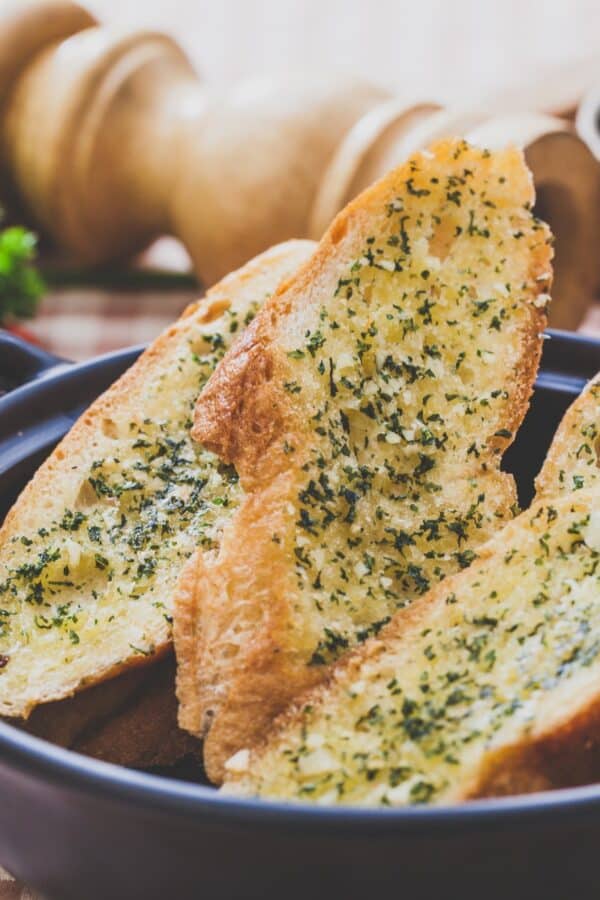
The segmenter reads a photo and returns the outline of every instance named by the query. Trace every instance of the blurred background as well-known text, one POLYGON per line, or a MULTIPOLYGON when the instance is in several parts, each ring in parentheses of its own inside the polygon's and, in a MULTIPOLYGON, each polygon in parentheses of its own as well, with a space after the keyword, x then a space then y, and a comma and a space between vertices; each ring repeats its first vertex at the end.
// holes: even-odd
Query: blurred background
MULTIPOLYGON (((582 156, 537 138, 563 129, 582 136, 581 145, 596 164, 600 143, 589 154, 590 134, 599 131, 594 90, 600 86, 600 3, 595 0, 445 0, 212 0, 83 0, 83 7, 99 20, 103 35, 159 31, 173 38, 198 72, 197 88, 208 93, 231 90, 253 76, 266 76, 280 90, 279 107, 286 108, 285 82, 293 72, 301 78, 336 71, 339 85, 346 79, 351 97, 357 78, 367 82, 394 97, 402 109, 429 102, 454 111, 446 123, 451 132, 467 133, 478 121, 456 119, 456 110, 483 110, 487 116, 539 113, 561 116, 560 121, 500 126, 495 142, 525 134, 523 146, 537 142, 527 161, 551 188, 541 210, 565 221, 558 245, 560 260, 569 270, 559 288, 570 279, 570 295, 581 297, 581 309, 558 324, 600 335, 600 310, 593 302, 600 289, 600 176, 582 156), (587 144, 575 114, 588 96, 587 144)), ((69 104, 70 80, 82 79, 76 62, 63 61, 36 81, 19 75, 16 97, 1 85, 16 40, 12 32, 0 29, 0 95, 5 162, 3 186, 15 179, 19 190, 2 191, 8 222, 23 223, 40 236, 38 265, 44 280, 34 316, 23 321, 24 305, 13 315, 0 305, 0 322, 66 358, 80 359, 126 345, 148 342, 232 262, 208 274, 172 235, 142 253, 106 254, 98 260, 77 252, 55 227, 55 197, 39 199, 51 179, 43 155, 63 154, 80 139, 87 108, 94 110, 118 73, 116 63, 97 95, 83 95, 77 121, 57 137, 44 111, 48 107, 58 123, 69 104), (9 202, 17 195, 16 213, 9 202)), ((92 160, 95 173, 112 153, 111 166, 119 168, 119 142, 140 159, 152 155, 153 138, 169 147, 150 160, 148 171, 158 178, 170 166, 196 170, 185 186, 190 208, 181 229, 208 245, 221 230, 224 242, 239 243, 235 266, 273 240, 307 234, 311 229, 292 220, 244 252, 244 239, 224 217, 201 183, 210 153, 223 160, 235 152, 241 180, 255 165, 257 190, 245 195, 245 208, 260 207, 264 197, 276 193, 255 162, 263 149, 252 145, 246 157, 243 121, 198 127, 184 154, 171 133, 165 106, 189 103, 192 118, 203 101, 194 85, 178 92, 179 102, 159 97, 169 79, 170 60, 164 71, 132 86, 126 79, 119 100, 130 120, 137 115, 145 130, 135 142, 113 109, 108 121, 117 123, 113 144, 92 160), (166 123, 154 132, 147 125, 153 117, 166 123), (208 147, 215 132, 219 150, 208 147), (199 153, 189 152, 195 139, 199 153)), ((342 130, 318 164, 304 150, 299 134, 312 113, 303 100, 287 144, 298 138, 297 158, 290 164, 290 178, 304 165, 318 168, 308 188, 323 202, 316 182, 325 179, 331 159, 342 145, 342 130)), ((320 223, 323 227, 344 201, 399 159, 378 149, 373 163, 336 193, 328 184, 320 223)), ((133 182, 138 177, 131 165, 109 184, 102 175, 86 201, 101 206, 105 196, 123 194, 122 207, 138 202, 143 214, 151 216, 153 200, 144 201, 142 179, 134 202, 129 199, 125 175, 133 182)), ((79 157, 72 156, 49 194, 84 196, 77 181, 79 157)), ((4 20, 36 5, 36 0, 0 2, 4 20)), ((46 0, 50 12, 34 26, 51 31, 61 0, 46 0)), ((279 165, 279 145, 275 141, 267 167, 279 165)), ((115 229, 115 211, 104 217, 106 234, 115 229)), ((232 174, 224 165, 214 177, 227 184, 232 174)), ((325 128, 330 112, 318 112, 325 128)), ((257 227, 250 216, 248 234, 257 227)), ((71 208, 61 216, 73 220, 71 208)), ((23 257, 34 252, 20 246, 23 257)))
POLYGON ((597 54, 600 63, 600 3, 593 0, 389 0, 158 0, 91 0, 87 5, 103 20, 133 27, 148 26, 173 33, 207 79, 228 84, 251 73, 278 73, 294 68, 307 70, 335 65, 412 97, 464 104, 510 89, 519 103, 537 81, 554 76, 556 92, 568 97, 569 90, 577 91, 577 75, 573 76, 573 87, 564 81, 563 67, 584 65, 597 54))

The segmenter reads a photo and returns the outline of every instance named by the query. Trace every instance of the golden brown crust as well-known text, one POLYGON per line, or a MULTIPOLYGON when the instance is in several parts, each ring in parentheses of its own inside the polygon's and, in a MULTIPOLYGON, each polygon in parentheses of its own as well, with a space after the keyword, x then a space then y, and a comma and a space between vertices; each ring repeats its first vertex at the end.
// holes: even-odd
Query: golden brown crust
POLYGON ((26 720, 13 719, 8 721, 28 732, 58 745, 69 748, 73 747, 84 732, 95 723, 107 720, 114 714, 119 713, 137 698, 153 666, 135 669, 81 691, 70 697, 37 706, 26 720))
POLYGON ((201 607, 196 603, 195 662, 195 684, 191 696, 196 699, 197 715, 201 716, 199 733, 211 735, 204 747, 204 765, 211 778, 219 771, 223 760, 254 738, 257 722, 269 722, 289 701, 291 691, 318 683, 323 674, 317 667, 307 668, 302 657, 289 642, 284 626, 289 620, 287 600, 293 589, 293 577, 285 547, 291 540, 291 522, 283 512, 287 497, 291 497, 295 487, 294 481, 284 474, 245 505, 237 522, 242 532, 233 529, 223 536, 223 551, 230 561, 225 582, 221 581, 222 568, 216 568, 202 584, 208 586, 201 607), (225 664, 209 667, 205 664, 213 640, 223 641, 223 612, 232 597, 246 596, 252 600, 231 609, 231 628, 239 628, 247 615, 253 627, 240 658, 225 659, 225 664), (234 683, 234 691, 226 704, 218 705, 220 686, 234 683), (270 537, 277 532, 282 544, 274 544, 270 537), (210 630, 211 620, 217 625, 214 637, 210 630), (237 536, 245 533, 246 538, 241 545, 237 536), (205 672, 211 673, 212 682, 205 681, 205 672))
MULTIPOLYGON (((187 644, 177 658, 186 671, 180 678, 178 694, 182 705, 181 722, 198 733, 208 731, 205 744, 207 771, 213 780, 220 781, 226 757, 262 732, 274 713, 300 691, 324 677, 324 667, 306 666, 306 648, 297 646, 292 599, 295 588, 282 587, 275 576, 257 590, 255 581, 266 578, 259 570, 292 575, 289 515, 281 521, 277 512, 276 485, 280 484, 279 508, 285 507, 285 496, 291 497, 310 449, 309 416, 297 398, 281 390, 282 373, 289 373, 288 345, 282 346, 282 333, 286 329, 300 336, 305 325, 304 311, 317 308, 322 296, 333 293, 346 260, 352 259, 381 216, 381 210, 411 173, 407 166, 380 182, 347 207, 336 219, 310 260, 271 298, 250 328, 219 366, 203 392, 196 411, 194 437, 236 467, 246 496, 225 535, 219 554, 198 559, 188 573, 183 602, 176 605, 187 644), (252 607, 256 623, 228 666, 217 664, 212 657, 237 614, 247 619, 246 606, 252 607), (281 448, 294 447, 293 465, 281 448), (192 656, 198 671, 195 678, 188 665, 192 656), (230 576, 240 568, 243 577, 230 576), (292 480, 280 480, 287 471, 292 480)), ((514 339, 516 352, 512 370, 499 376, 511 384, 511 406, 502 422, 487 437, 488 469, 496 471, 501 452, 510 444, 528 406, 541 350, 540 336, 546 320, 543 307, 534 302, 537 294, 547 290, 550 254, 543 231, 539 244, 531 254, 528 276, 535 285, 524 304, 527 308, 514 339)), ((519 155, 507 160, 507 178, 516 182, 524 203, 532 201, 531 183, 519 155)), ((504 515, 516 498, 511 477, 497 472, 494 491, 500 496, 498 516, 504 515)), ((433 155, 450 160, 456 144, 448 143, 434 148, 433 155)))
POLYGON ((193 435, 206 448, 218 454, 223 461, 234 464, 243 483, 252 484, 260 477, 269 482, 281 469, 288 468, 285 455, 280 450, 282 439, 286 433, 291 440, 300 436, 302 429, 288 396, 281 388, 284 368, 276 351, 269 344, 269 339, 253 327, 253 323, 239 341, 237 351, 228 361, 228 365, 218 368, 206 386, 202 404, 197 405, 193 435))
MULTIPOLYGON (((130 404, 132 396, 142 398, 144 384, 156 367, 161 365, 165 352, 175 336, 185 329, 187 319, 192 317, 209 322, 222 308, 225 298, 254 279, 265 275, 269 268, 288 265, 292 270, 307 257, 314 245, 311 241, 290 241, 271 248, 225 278, 207 292, 206 296, 188 306, 177 321, 158 337, 133 365, 85 411, 26 486, 6 517, 0 529, 0 546, 6 542, 12 534, 24 527, 26 517, 35 511, 38 496, 52 496, 56 478, 64 477, 97 430, 99 421, 104 417, 110 418, 112 412, 130 404)), ((275 283, 279 281, 279 270, 275 283)))
MULTIPOLYGON (((310 241, 290 241, 268 251, 227 277, 209 291, 206 297, 186 309, 179 321, 166 330, 122 377, 90 406, 37 472, 9 513, 0 531, 0 583, 6 576, 11 543, 20 535, 29 534, 33 537, 33 553, 37 531, 52 521, 60 521, 66 509, 75 510, 82 473, 87 477, 99 446, 104 456, 115 452, 110 446, 110 428, 119 415, 133 416, 137 420, 158 414, 153 407, 148 413, 147 390, 152 381, 163 383, 170 365, 177 366, 177 354, 183 352, 192 357, 192 348, 187 344, 192 328, 196 338, 199 326, 217 319, 243 295, 243 304, 259 303, 274 290, 282 277, 286 277, 307 257, 313 246, 310 241)), ((91 658, 84 671, 58 673, 51 684, 44 678, 29 687, 25 684, 24 695, 17 697, 8 686, 5 667, 0 684, 8 696, 0 696, 0 711, 9 716, 27 716, 36 704, 71 696, 74 692, 158 660, 168 653, 172 642, 169 622, 155 603, 147 603, 152 620, 148 627, 148 650, 139 651, 136 638, 132 637, 128 650, 111 655, 111 642, 104 641, 104 659, 91 658)), ((84 641, 67 647, 71 656, 82 657, 86 646, 84 641)), ((135 605, 137 618, 143 598, 138 598, 135 605)), ((166 405, 177 400, 167 394, 166 405)), ((119 621, 119 626, 124 631, 127 623, 119 621)), ((70 537, 63 531, 61 540, 70 537)), ((56 590, 52 600, 58 603, 56 590)), ((9 601, 4 594, 4 606, 9 601)), ((53 674, 57 671, 54 659, 53 674)))
MULTIPOLYGON (((335 723, 349 700, 352 684, 360 682, 362 691, 369 697, 369 685, 379 671, 390 672, 390 660, 396 660, 400 647, 410 654, 419 646, 420 638, 441 628, 453 629, 448 614, 448 598, 465 598, 485 582, 485 572, 497 574, 497 591, 502 592, 507 557, 526 544, 531 555, 520 563, 534 573, 537 568, 532 548, 540 546, 536 533, 552 546, 554 529, 566 531, 565 518, 589 522, 590 511, 596 511, 600 496, 598 484, 591 489, 540 502, 504 527, 500 534, 479 550, 477 561, 466 571, 449 577, 409 609, 399 611, 379 637, 352 651, 330 672, 327 682, 301 695, 276 719, 268 733, 249 747, 249 755, 228 773, 227 790, 275 798, 311 800, 311 793, 302 793, 297 786, 278 779, 273 770, 301 752, 301 745, 333 746, 328 722, 335 723), (315 710, 318 724, 310 717, 315 710)), ((597 781, 600 776, 600 702, 595 675, 588 667, 599 668, 595 644, 592 622, 591 657, 582 658, 579 672, 574 670, 575 685, 550 679, 543 692, 532 691, 532 706, 506 738, 490 735, 489 746, 484 740, 475 758, 467 754, 452 772, 454 783, 442 784, 440 800, 455 802, 487 797, 520 794, 580 785, 597 781)), ((588 543, 586 561, 578 575, 582 584, 593 575, 600 547, 597 533, 583 531, 568 550, 563 538, 558 538, 557 566, 563 565, 574 548, 588 543)), ((519 623, 519 612, 524 619, 531 596, 519 596, 519 585, 512 586, 520 605, 503 624, 519 623)), ((561 625, 559 643, 550 645, 559 651, 559 660, 570 659, 569 631, 561 625)), ((403 737, 399 736, 389 765, 402 765, 403 737)), ((565 569, 563 591, 576 595, 573 574, 565 569)), ((440 746, 451 739, 441 726, 437 732, 440 746)), ((431 696, 432 708, 444 708, 442 697, 431 696)), ((579 612, 586 622, 585 607, 594 593, 588 593, 579 612)), ((489 681, 498 688, 498 674, 493 668, 489 681)), ((397 670, 399 686, 405 687, 403 671, 397 670)), ((483 728, 485 720, 479 712, 476 721, 483 728)), ((398 706, 402 706, 404 691, 399 691, 398 706)), ((500 685, 499 699, 507 685, 504 680, 500 685)), ((343 732, 345 741, 352 740, 347 731, 343 732)), ((549 583, 540 576, 540 586, 549 583)), ((474 606, 465 621, 474 615, 474 606)))

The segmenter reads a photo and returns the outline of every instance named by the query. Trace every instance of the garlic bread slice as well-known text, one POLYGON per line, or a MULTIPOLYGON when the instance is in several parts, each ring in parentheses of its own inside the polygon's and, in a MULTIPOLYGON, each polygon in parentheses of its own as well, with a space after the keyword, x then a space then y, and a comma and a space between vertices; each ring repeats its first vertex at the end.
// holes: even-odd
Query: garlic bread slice
POLYGON ((237 473, 191 441, 189 433, 196 398, 216 365, 268 295, 311 253, 311 242, 290 242, 268 251, 222 281, 157 340, 122 378, 90 407, 37 473, 13 508, 0 531, 0 715, 25 717, 39 703, 67 697, 81 688, 113 676, 133 666, 147 664, 166 652, 171 642, 172 592, 182 566, 197 545, 213 547, 218 538, 223 511, 239 497, 237 473))
POLYGON ((549 497, 594 486, 600 479, 600 376, 596 375, 588 384, 576 401, 571 404, 558 428, 541 471, 536 480, 536 498, 549 497))
POLYGON ((594 378, 568 410, 558 428, 537 481, 536 503, 478 552, 478 561, 467 571, 446 581, 407 611, 400 611, 385 631, 338 666, 328 686, 305 696, 276 721, 272 732, 252 750, 242 750, 228 762, 227 792, 310 802, 400 805, 411 803, 460 801, 471 797, 534 791, 595 781, 600 775, 600 701, 596 693, 600 669, 600 620, 597 599, 600 589, 600 484, 596 454, 600 414, 598 379, 594 378))
POLYGON ((305 695, 278 720, 263 744, 239 752, 229 760, 226 792, 247 796, 316 803, 397 806, 418 803, 446 803, 493 795, 514 794, 591 782, 600 776, 600 697, 600 543, 599 536, 600 484, 592 488, 538 501, 478 551, 478 560, 467 570, 449 578, 407 610, 399 611, 386 629, 338 665, 328 685, 305 695))
POLYGON ((186 569, 176 604, 176 641, 181 724, 193 733, 205 735, 205 762, 210 778, 220 780, 226 758, 258 738, 275 715, 301 690, 320 681, 342 652, 376 634, 395 612, 474 559, 473 548, 491 536, 513 514, 516 496, 512 477, 500 471, 500 461, 526 411, 538 364, 551 271, 550 232, 532 215, 533 185, 521 153, 515 149, 491 153, 452 139, 414 157, 355 200, 337 217, 310 261, 269 300, 242 339, 222 361, 198 401, 194 437, 238 473, 243 492, 237 509, 230 508, 220 548, 197 552, 186 569))

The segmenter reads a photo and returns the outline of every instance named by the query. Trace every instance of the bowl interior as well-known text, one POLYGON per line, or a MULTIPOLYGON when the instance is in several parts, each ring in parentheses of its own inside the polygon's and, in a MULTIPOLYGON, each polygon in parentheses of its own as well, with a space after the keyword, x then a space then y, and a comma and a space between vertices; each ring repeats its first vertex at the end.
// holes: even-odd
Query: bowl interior
MULTIPOLYGON (((139 347, 77 366, 24 386, 0 399, 0 522, 37 468, 71 426, 80 413, 134 361, 140 352, 139 347)), ((582 389, 586 380, 600 368, 600 342, 556 334, 545 350, 543 363, 527 415, 514 443, 504 457, 503 468, 515 476, 521 506, 526 507, 534 494, 534 479, 540 469, 558 424, 567 408, 582 389)), ((205 785, 197 768, 185 764, 160 774, 205 785)), ((0 378, 3 373, 0 359, 0 378)))

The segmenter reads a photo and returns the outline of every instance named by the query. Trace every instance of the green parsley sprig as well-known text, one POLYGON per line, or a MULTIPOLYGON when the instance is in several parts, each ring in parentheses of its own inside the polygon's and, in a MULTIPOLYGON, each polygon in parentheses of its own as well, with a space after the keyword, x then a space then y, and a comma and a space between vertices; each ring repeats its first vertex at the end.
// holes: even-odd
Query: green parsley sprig
POLYGON ((12 226, 0 231, 0 324, 7 324, 16 319, 24 319, 33 317, 45 288, 44 282, 35 267, 37 239, 35 235, 22 226, 12 226))

